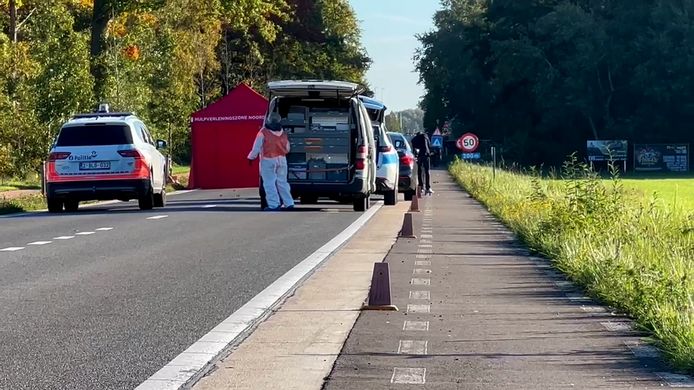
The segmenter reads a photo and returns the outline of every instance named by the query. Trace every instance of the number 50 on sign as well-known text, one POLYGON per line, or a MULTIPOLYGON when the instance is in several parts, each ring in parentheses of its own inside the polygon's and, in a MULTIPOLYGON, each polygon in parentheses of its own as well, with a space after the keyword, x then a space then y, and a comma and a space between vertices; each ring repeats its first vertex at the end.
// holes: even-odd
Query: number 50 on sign
POLYGON ((475 152, 479 146, 479 138, 475 134, 471 133, 466 133, 459 138, 456 142, 457 147, 464 152, 469 153, 475 152))

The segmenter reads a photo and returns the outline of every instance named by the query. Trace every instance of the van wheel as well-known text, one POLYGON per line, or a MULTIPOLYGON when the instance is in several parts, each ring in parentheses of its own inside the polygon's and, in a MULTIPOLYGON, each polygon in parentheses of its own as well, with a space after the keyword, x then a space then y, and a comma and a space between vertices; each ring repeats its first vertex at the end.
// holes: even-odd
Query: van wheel
POLYGON ((60 200, 52 198, 48 197, 50 198, 47 198, 47 207, 49 212, 52 213, 58 213, 62 211, 63 209, 63 202, 60 200))
POLYGON ((155 207, 165 207, 166 203, 166 191, 167 190, 163 189, 162 190, 159 194, 154 194, 153 205, 155 207))
POLYGON ((353 200, 353 207, 354 211, 358 212, 362 212, 367 210, 369 208, 370 204, 370 197, 368 196, 359 196, 353 200))
POLYGON ((407 201, 411 201, 415 194, 415 191, 413 190, 407 190, 404 194, 404 199, 407 201))
POLYGON ((78 211, 79 205, 79 201, 77 200, 66 200, 64 203, 64 205, 65 211, 70 212, 74 212, 78 211))
POLYGON ((154 206, 154 195, 152 190, 150 189, 147 193, 142 196, 138 198, 138 205, 141 211, 142 210, 151 210, 154 206))
POLYGON ((398 198, 398 194, 397 189, 394 190, 385 192, 384 195, 384 204, 387 205, 392 206, 397 204, 398 198))

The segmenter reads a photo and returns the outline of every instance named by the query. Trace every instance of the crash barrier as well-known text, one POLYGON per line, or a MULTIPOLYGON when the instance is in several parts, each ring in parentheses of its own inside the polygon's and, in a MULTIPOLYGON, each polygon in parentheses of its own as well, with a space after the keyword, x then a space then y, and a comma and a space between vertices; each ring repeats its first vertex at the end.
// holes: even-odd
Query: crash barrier
POLYGON ((396 311, 398 311, 398 308, 392 304, 390 276, 388 263, 384 262, 374 263, 372 279, 368 299, 368 303, 362 307, 362 310, 396 311))

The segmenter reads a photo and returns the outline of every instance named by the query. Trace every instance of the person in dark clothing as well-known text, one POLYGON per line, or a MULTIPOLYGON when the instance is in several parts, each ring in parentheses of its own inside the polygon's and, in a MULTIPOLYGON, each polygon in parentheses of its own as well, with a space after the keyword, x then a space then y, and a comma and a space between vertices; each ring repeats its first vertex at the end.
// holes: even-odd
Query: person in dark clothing
POLYGON ((418 179, 419 187, 426 191, 428 195, 432 194, 433 192, 430 181, 430 165, 431 147, 431 143, 426 133, 419 131, 412 140, 412 146, 417 153, 418 179))

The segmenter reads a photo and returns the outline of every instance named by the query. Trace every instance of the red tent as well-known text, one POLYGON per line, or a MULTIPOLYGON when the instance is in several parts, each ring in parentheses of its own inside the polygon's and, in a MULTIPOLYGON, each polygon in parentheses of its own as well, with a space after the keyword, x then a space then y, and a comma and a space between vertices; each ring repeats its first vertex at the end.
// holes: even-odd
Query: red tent
POLYGON ((220 100, 193 114, 191 119, 192 133, 192 158, 189 188, 213 189, 226 188, 244 188, 257 187, 259 183, 259 171, 257 162, 249 166, 246 158, 251 148, 257 133, 262 125, 268 103, 267 99, 245 84, 241 84, 220 100))

